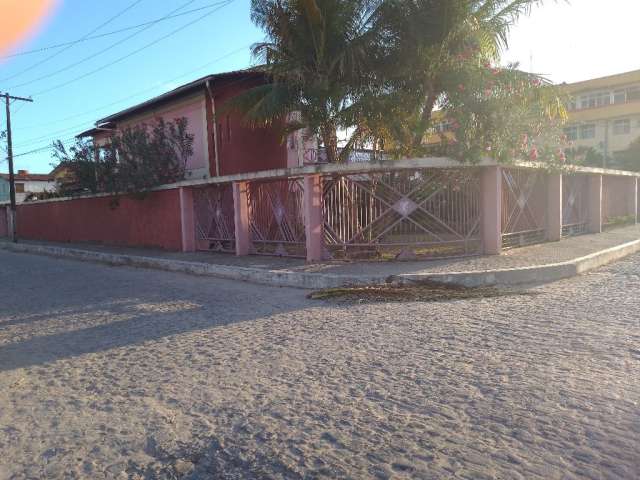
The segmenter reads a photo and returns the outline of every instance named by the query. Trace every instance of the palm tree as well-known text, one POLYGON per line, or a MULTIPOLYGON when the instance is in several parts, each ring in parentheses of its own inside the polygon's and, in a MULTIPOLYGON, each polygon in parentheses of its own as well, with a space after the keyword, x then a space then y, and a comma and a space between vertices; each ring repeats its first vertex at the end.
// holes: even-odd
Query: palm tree
MULTIPOLYGON (((404 141, 411 147, 419 146, 432 122, 432 114, 435 109, 444 107, 451 98, 460 97, 460 90, 467 83, 473 88, 472 79, 482 73, 482 68, 498 64, 502 50, 507 47, 509 31, 521 16, 528 14, 534 5, 542 3, 541 0, 389 0, 380 6, 375 27, 384 41, 375 67, 380 81, 384 87, 380 105, 394 104, 402 106, 395 130, 404 130, 404 141)), ((541 77, 509 68, 508 75, 497 76, 494 83, 505 82, 512 84, 523 82, 539 85, 546 83, 541 77)), ((472 88, 466 92, 470 97, 477 96, 478 92, 472 88)), ((554 98, 547 98, 551 103, 554 98)))
MULTIPOLYGON (((344 161, 355 144, 367 141, 374 144, 394 144, 405 155, 416 153, 432 123, 432 113, 437 108, 455 107, 460 111, 463 100, 468 106, 476 102, 479 90, 484 88, 475 80, 499 60, 501 50, 506 46, 509 31, 516 21, 542 0, 252 0, 251 13, 253 21, 266 32, 266 40, 253 46, 253 53, 270 79, 269 83, 251 89, 232 102, 233 106, 243 110, 248 121, 259 124, 285 121, 288 131, 307 127, 318 135, 326 149, 328 162, 344 161), (343 149, 338 148, 338 130, 353 132, 343 149), (298 120, 292 122, 288 114, 299 111, 298 120), (471 87, 463 96, 459 90, 465 83, 471 87)), ((511 69, 494 80, 495 90, 504 93, 509 84, 526 83, 529 87, 544 81, 530 74, 511 69)), ((528 102, 554 102, 553 96, 527 95, 528 102)), ((475 117, 481 121, 485 113, 481 107, 475 117)), ((510 101, 513 96, 502 95, 501 102, 510 101)), ((539 111, 549 112, 553 110, 546 106, 539 111)))
POLYGON ((290 112, 300 112, 299 121, 289 122, 288 129, 293 130, 305 127, 318 134, 324 145, 329 162, 341 161, 347 156, 353 142, 338 151, 337 130, 352 126, 350 109, 355 92, 369 74, 370 45, 373 45, 371 28, 373 16, 380 1, 360 0, 252 0, 251 11, 252 20, 266 32, 267 40, 253 46, 253 53, 270 79, 270 83, 253 88, 238 98, 233 104, 243 109, 247 119, 254 123, 270 123, 284 120, 290 112))

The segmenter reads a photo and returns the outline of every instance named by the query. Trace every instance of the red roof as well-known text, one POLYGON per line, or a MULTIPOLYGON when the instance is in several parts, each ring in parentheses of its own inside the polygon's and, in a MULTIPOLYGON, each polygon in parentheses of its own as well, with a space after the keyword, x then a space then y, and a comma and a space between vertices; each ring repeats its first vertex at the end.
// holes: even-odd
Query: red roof
MULTIPOLYGON (((17 181, 54 181, 53 175, 45 174, 33 174, 29 173, 25 174, 18 174, 16 173, 13 178, 17 181)), ((9 179, 9 173, 0 173, 0 178, 9 179)))

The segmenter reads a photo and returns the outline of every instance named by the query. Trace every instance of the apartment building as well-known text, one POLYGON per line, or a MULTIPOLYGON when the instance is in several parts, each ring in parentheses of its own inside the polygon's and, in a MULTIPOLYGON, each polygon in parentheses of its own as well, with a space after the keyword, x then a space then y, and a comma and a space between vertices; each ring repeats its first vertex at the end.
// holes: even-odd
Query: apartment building
POLYGON ((569 139, 577 147, 592 147, 607 158, 615 158, 616 153, 626 150, 631 142, 640 137, 640 70, 629 72, 564 85, 570 98, 568 106, 569 119, 564 131, 569 139))

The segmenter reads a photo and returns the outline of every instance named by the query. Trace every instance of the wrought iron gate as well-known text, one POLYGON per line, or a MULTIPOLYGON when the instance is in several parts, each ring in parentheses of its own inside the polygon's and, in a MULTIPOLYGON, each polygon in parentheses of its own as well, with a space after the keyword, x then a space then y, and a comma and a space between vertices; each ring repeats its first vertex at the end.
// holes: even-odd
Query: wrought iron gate
POLYGON ((454 170, 434 169, 433 170, 401 171, 382 173, 367 173, 326 177, 324 183, 323 204, 325 243, 329 256, 335 258, 396 258, 445 257, 479 253, 481 249, 479 231, 480 204, 479 175, 475 169, 454 170))

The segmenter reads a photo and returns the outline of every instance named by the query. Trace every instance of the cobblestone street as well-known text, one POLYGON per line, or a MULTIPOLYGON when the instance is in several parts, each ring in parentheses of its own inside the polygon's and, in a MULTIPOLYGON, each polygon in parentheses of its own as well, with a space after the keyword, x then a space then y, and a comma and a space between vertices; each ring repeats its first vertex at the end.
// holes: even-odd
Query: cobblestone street
POLYGON ((345 303, 307 300, 303 290, 276 288, 148 270, 114 267, 0 251, 0 479, 348 478, 499 479, 640 479, 640 258, 639 254, 584 276, 531 289, 534 294, 442 302, 376 303, 345 303))

